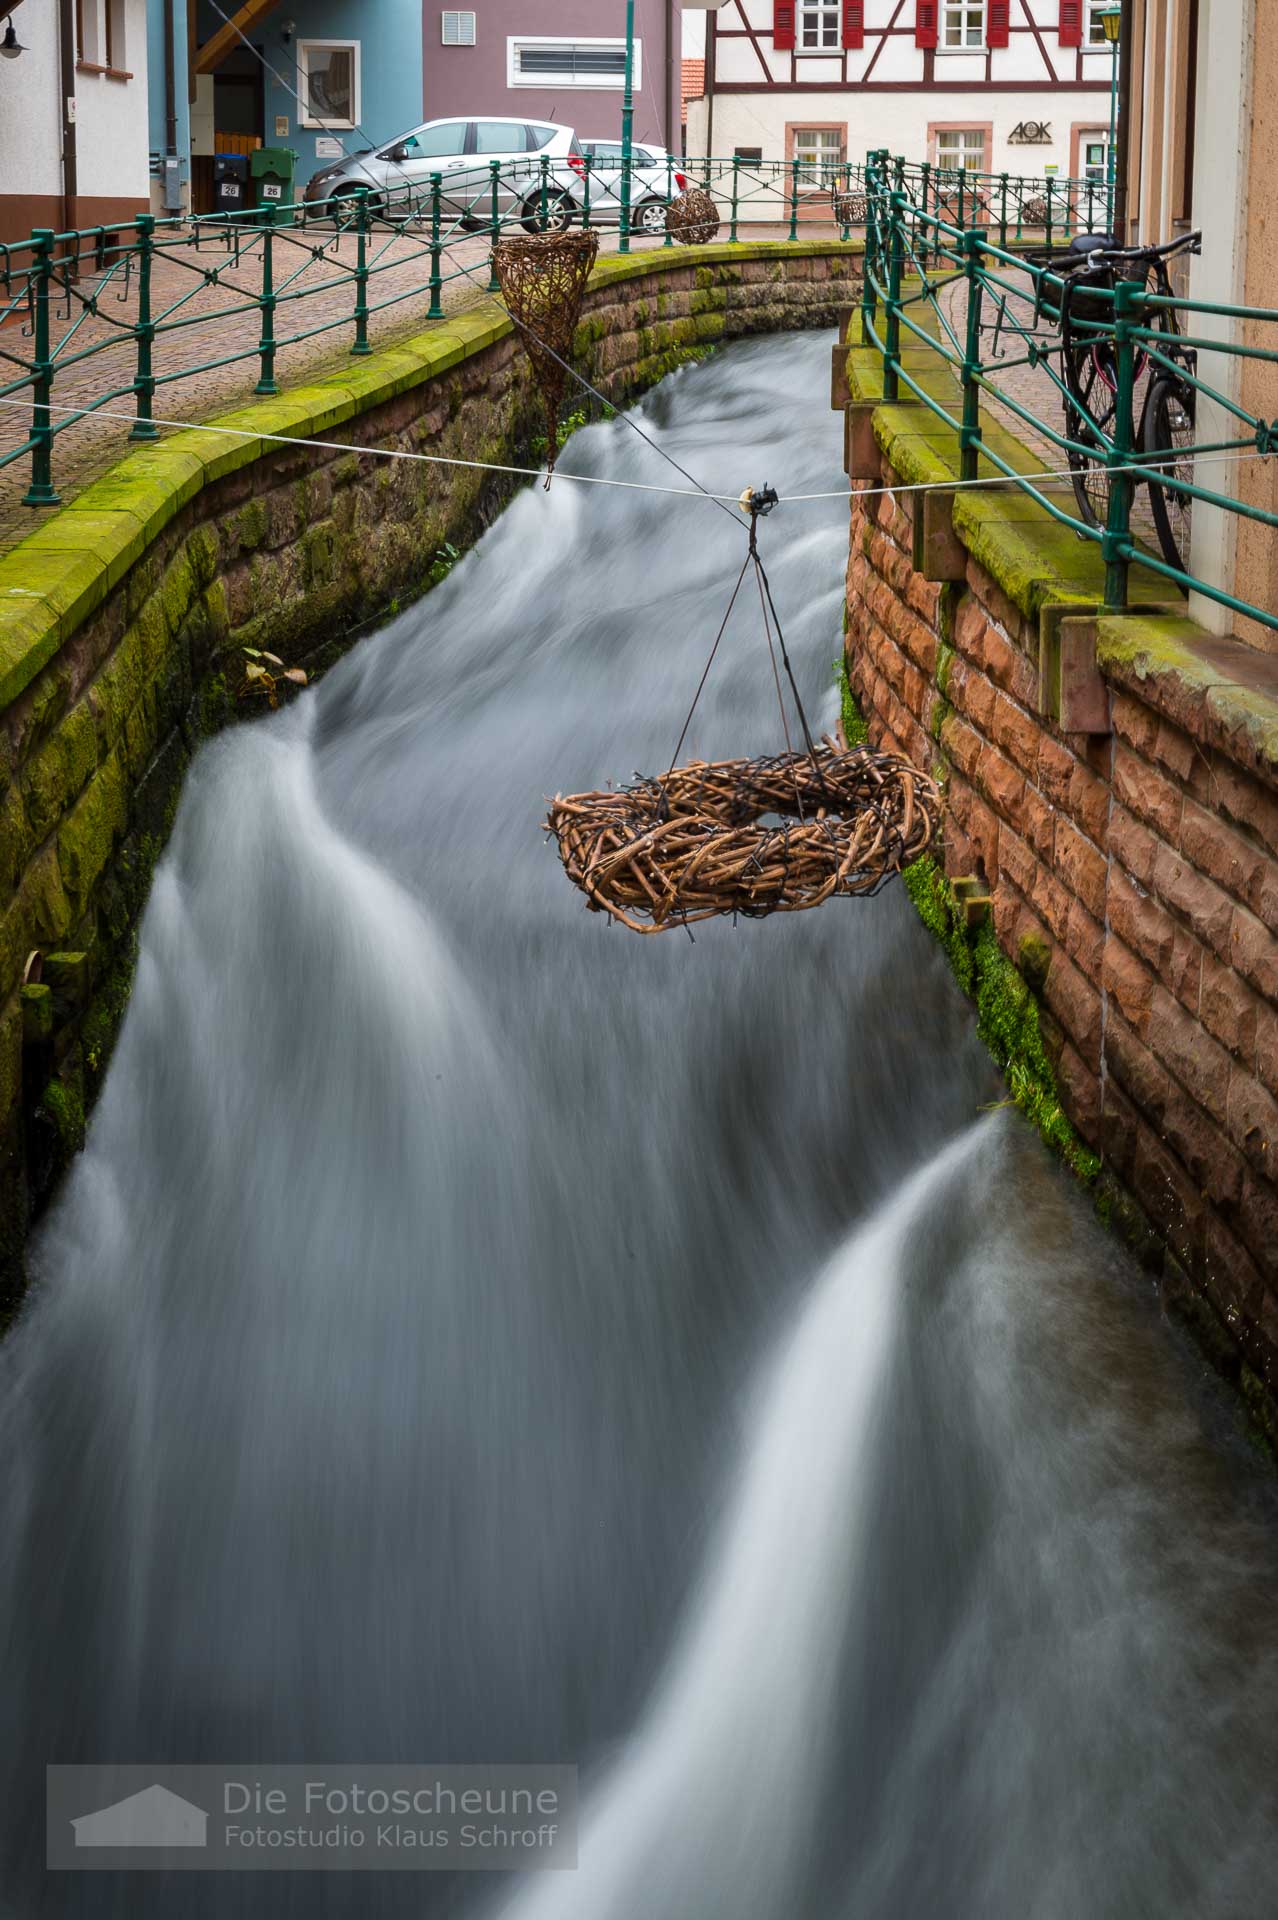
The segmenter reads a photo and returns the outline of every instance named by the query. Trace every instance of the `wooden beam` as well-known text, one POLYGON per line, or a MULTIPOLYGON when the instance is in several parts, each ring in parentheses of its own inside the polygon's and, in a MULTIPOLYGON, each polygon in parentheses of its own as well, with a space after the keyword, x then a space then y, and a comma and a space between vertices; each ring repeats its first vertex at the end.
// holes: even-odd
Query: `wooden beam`
POLYGON ((220 27, 204 45, 198 48, 193 65, 193 72, 198 75, 211 74, 233 50, 242 44, 241 35, 247 35, 253 26, 278 4, 280 0, 244 0, 230 19, 220 27))
POLYGON ((21 0, 0 0, 0 22, 2 22, 21 4, 21 0))

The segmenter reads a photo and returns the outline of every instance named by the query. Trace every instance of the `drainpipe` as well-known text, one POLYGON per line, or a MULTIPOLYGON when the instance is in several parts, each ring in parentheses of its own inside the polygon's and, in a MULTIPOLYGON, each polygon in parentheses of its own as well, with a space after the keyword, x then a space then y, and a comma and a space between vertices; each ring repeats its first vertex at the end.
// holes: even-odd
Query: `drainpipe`
POLYGON ((670 154, 675 151, 673 143, 676 117, 674 102, 674 82, 675 76, 673 50, 673 30, 674 0, 664 0, 665 20, 665 106, 666 124, 663 135, 663 145, 670 154))
POLYGON ((708 33, 706 50, 705 81, 707 101, 706 146, 707 157, 714 154, 713 134, 714 92, 717 23, 717 12, 711 11, 707 18, 708 33))
POLYGON ((76 58, 74 0, 60 0, 59 43, 62 131, 63 191, 62 223, 65 231, 77 228, 77 167, 75 105, 75 62, 76 58))
POLYGON ((1114 227, 1120 244, 1132 244, 1128 231, 1129 205, 1129 171, 1131 163, 1131 92, 1133 59, 1132 44, 1135 24, 1133 0, 1122 0, 1122 20, 1120 30, 1118 90, 1118 131, 1115 156, 1117 188, 1114 227))
POLYGON ((163 196, 165 213, 181 211, 180 169, 178 155, 174 0, 164 0, 163 13, 164 54, 165 144, 163 175, 163 196))

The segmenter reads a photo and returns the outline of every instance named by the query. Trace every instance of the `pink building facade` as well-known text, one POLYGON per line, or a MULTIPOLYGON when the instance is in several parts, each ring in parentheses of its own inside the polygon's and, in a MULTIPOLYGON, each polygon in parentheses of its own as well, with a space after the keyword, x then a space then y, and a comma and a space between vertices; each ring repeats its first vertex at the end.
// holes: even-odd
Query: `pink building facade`
MULTIPOLYGON (((452 114, 560 122, 575 127, 581 138, 620 139, 625 45, 625 0, 486 0, 471 8, 444 8, 434 0, 423 0, 423 118, 431 120, 452 114)), ((635 0, 634 138, 679 152, 681 143, 681 12, 677 0, 635 0)))

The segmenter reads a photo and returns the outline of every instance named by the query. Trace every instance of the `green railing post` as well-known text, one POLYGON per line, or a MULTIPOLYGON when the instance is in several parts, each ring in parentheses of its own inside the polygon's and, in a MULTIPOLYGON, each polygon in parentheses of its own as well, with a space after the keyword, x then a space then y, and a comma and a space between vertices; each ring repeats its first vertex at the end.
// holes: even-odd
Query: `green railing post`
POLYGON ((926 271, 929 260, 929 229, 927 225, 927 217, 929 213, 929 192, 931 180, 931 165, 925 161, 920 168, 921 207, 924 218, 920 233, 919 257, 921 268, 926 271))
POLYGON ((591 223, 591 187, 593 167, 593 156, 586 153, 583 157, 583 173, 584 189, 582 222, 584 230, 589 230, 591 223))
POLYGON ((356 220, 356 256, 355 273, 356 299, 354 312, 355 337, 351 350, 352 354, 367 355, 372 351, 367 337, 368 315, 367 294, 369 275, 367 260, 367 239, 369 226, 368 207, 368 189, 360 187, 357 191, 356 220))
POLYGON ((980 401, 981 343, 983 292, 981 269, 981 236, 978 228, 965 231, 964 239, 967 315, 962 381, 962 424, 960 432, 960 480, 967 482, 978 478, 981 437, 979 407, 980 401))
POLYGON ((884 365, 884 402, 891 404, 899 399, 900 335, 900 304, 903 257, 903 237, 906 197, 903 192, 893 191, 890 197, 888 287, 884 365))
POLYGON ((261 333, 259 342, 260 376, 254 391, 257 395, 274 395, 279 391, 274 376, 275 351, 274 320, 276 303, 273 284, 273 246, 274 208, 269 203, 262 209, 263 221, 261 264, 261 291, 258 302, 261 318, 261 333))
POLYGON ((1008 176, 1005 171, 1000 177, 1000 248, 1006 250, 1008 242, 1007 220, 1008 176))
POLYGON ((1053 225, 1053 196, 1054 176, 1048 174, 1046 181, 1046 198, 1045 241, 1046 247, 1050 250, 1052 245, 1053 225))
POLYGON ((739 238, 739 192, 740 156, 734 152, 732 163, 729 241, 735 244, 739 238))
POLYGON ((33 411, 31 434, 33 439, 31 484, 23 498, 23 504, 34 506, 57 505, 60 499, 52 483, 52 450, 54 431, 50 409, 53 367, 50 351, 49 302, 52 275, 54 234, 52 230, 33 230, 31 237, 33 251, 34 355, 33 411))
POLYGON ((966 169, 960 167, 958 174, 958 214, 957 225, 966 231, 968 224, 966 202, 966 169))
MULTIPOLYGON (((674 184, 673 180, 674 168, 673 156, 668 156, 667 165, 667 207, 674 196, 674 184)), ((663 248, 670 248, 674 246, 673 236, 666 224, 663 241, 663 248)))
POLYGON ((1115 289, 1115 319, 1114 334, 1117 362, 1117 379, 1112 445, 1107 454, 1110 484, 1107 520, 1101 548, 1105 563, 1105 608, 1113 612, 1127 606, 1131 532, 1131 512, 1134 490, 1130 467, 1133 452, 1136 343, 1132 340, 1132 326, 1139 317, 1140 302, 1146 291, 1142 283, 1123 281, 1115 289))
POLYGON ((790 197, 790 221, 788 237, 790 241, 797 241, 798 201, 800 162, 796 157, 791 163, 790 197))
POLYGON ((441 262, 441 192, 442 176, 438 172, 430 175, 431 193, 430 300, 427 317, 432 319, 441 318, 443 314, 441 295, 442 287, 441 262))
POLYGON ((496 271, 495 258, 495 249, 500 237, 499 189, 500 185, 500 162, 495 160, 490 162, 490 229, 492 250, 490 254, 490 276, 487 291, 493 293, 499 292, 499 283, 496 271))
POLYGON ((548 198, 549 164, 548 155, 543 152, 540 159, 539 174, 539 210, 538 219, 540 232, 545 233, 548 227, 548 198))
POLYGON ((130 439, 141 441, 156 440, 159 436, 152 417, 155 386, 153 367, 154 328, 152 318, 151 291, 155 218, 150 215, 141 215, 136 221, 138 268, 138 316, 135 330, 137 342, 137 370, 135 379, 136 417, 130 432, 130 439))

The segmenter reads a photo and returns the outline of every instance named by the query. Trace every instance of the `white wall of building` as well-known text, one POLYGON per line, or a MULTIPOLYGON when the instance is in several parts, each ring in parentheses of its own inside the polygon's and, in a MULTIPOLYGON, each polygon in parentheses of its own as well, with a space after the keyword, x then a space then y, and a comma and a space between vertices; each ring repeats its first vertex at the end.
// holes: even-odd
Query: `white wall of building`
MULTIPOLYGON (((146 0, 83 0, 86 28, 85 58, 75 73, 79 200, 88 203, 97 200, 134 200, 140 212, 149 206, 146 0), (89 71, 90 66, 105 66, 105 8, 114 6, 111 49, 115 73, 89 71)), ((63 191, 59 9, 54 0, 42 0, 40 5, 22 5, 11 17, 24 50, 17 59, 0 61, 0 200, 60 197, 63 191)), ((93 223, 90 205, 81 224, 93 223)))
MULTIPOLYGON (((986 168, 1039 178, 1053 165, 1062 179, 1080 166, 1081 134, 1108 130, 1112 57, 1105 46, 1076 49, 1059 46, 1060 0, 1015 0, 1008 47, 926 53, 915 44, 913 0, 866 0, 864 47, 830 53, 775 48, 772 0, 728 0, 715 17, 713 112, 703 105, 689 115, 689 154, 706 152, 707 119, 714 155, 730 156, 737 147, 762 148, 765 160, 788 158, 787 128, 829 126, 846 129, 846 158, 859 163, 870 148, 882 147, 916 161, 935 158, 933 129, 942 124, 987 129, 986 168), (1012 133, 1025 122, 1048 123, 1051 137, 1045 144, 1013 144, 1012 133)), ((804 0, 795 0, 801 43, 804 0)))

